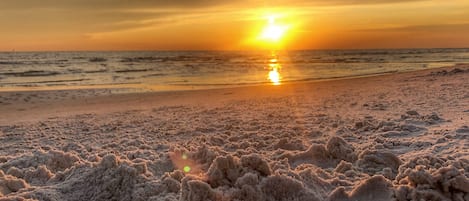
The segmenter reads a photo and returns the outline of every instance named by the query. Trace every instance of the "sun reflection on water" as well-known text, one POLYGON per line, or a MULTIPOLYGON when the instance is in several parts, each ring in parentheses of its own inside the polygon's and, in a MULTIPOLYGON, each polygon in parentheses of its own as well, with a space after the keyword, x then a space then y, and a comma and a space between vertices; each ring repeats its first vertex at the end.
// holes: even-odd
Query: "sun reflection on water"
POLYGON ((280 72, 281 66, 279 62, 276 54, 272 53, 271 58, 268 63, 268 70, 269 70, 268 74, 268 78, 273 85, 280 85, 282 76, 281 78, 280 72))

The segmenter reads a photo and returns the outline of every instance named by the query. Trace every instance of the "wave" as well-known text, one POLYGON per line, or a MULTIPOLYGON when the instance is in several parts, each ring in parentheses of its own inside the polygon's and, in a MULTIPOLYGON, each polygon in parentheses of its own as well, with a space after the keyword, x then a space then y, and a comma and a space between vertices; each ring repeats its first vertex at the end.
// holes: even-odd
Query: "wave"
POLYGON ((120 62, 126 63, 130 63, 151 62, 179 62, 183 61, 200 62, 205 62, 209 61, 216 62, 221 62, 223 61, 228 62, 231 57, 215 55, 211 56, 194 55, 184 56, 186 55, 182 55, 178 56, 174 56, 156 57, 152 56, 146 57, 127 57, 120 60, 120 62))
POLYGON ((43 81, 25 82, 20 82, 22 83, 15 82, 11 82, 1 83, 4 84, 14 85, 23 84, 35 84, 54 83, 58 83, 75 82, 79 82, 91 80, 92 79, 85 78, 81 78, 83 79, 74 79, 56 80, 49 80, 43 81))
POLYGON ((144 78, 149 77, 159 77, 166 76, 169 74, 159 73, 155 73, 153 74, 149 74, 141 76, 144 78))
POLYGON ((17 72, 12 72, 0 73, 1 74, 6 76, 23 77, 33 77, 48 76, 52 76, 56 75, 61 74, 61 73, 54 71, 45 71, 29 70, 31 71, 17 72))
POLYGON ((98 70, 84 71, 82 72, 89 74, 97 73, 101 73, 108 72, 108 70, 104 69, 102 70, 98 70))
POLYGON ((14 61, 0 61, 0 65, 19 65, 24 64, 24 62, 14 61))
POLYGON ((92 58, 91 58, 87 61, 92 62, 104 62, 108 61, 106 58, 96 57, 92 58))
POLYGON ((116 70, 113 72, 120 73, 127 73, 140 72, 144 72, 151 71, 151 69, 124 69, 122 70, 116 70))

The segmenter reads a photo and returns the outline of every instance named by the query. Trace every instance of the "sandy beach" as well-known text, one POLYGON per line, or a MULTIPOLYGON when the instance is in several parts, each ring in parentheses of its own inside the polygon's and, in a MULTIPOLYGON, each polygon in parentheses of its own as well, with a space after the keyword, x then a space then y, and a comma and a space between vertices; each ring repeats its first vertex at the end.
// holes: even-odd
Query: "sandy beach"
POLYGON ((440 200, 469 201, 469 65, 459 65, 451 67, 370 77, 315 82, 190 91, 115 94, 105 89, 5 92, 0 92, 0 200, 65 200, 69 201, 94 200, 126 200, 241 201, 377 201, 440 200))

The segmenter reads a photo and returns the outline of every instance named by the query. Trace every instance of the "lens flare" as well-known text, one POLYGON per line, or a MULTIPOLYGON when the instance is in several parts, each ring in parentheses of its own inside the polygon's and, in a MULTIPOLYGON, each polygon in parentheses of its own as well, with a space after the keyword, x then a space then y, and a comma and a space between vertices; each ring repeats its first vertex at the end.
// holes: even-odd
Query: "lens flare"
POLYGON ((203 173, 203 171, 200 164, 198 164, 195 160, 191 158, 189 154, 179 151, 174 151, 176 152, 171 152, 170 151, 169 156, 172 162, 175 167, 176 168, 182 171, 187 174, 195 174, 195 175, 203 173))

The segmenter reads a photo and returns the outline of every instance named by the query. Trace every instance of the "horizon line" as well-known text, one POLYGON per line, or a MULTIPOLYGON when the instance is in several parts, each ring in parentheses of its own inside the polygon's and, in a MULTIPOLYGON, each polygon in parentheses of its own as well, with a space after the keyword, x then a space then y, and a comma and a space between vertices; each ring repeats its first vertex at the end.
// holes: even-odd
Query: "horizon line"
POLYGON ((236 49, 231 50, 215 49, 155 49, 140 49, 142 50, 134 49, 128 49, 106 50, 15 50, 15 49, 8 51, 4 50, 0 50, 0 53, 12 53, 19 52, 17 53, 40 52, 235 52, 244 51, 248 52, 277 51, 342 51, 349 51, 372 50, 406 50, 429 49, 469 49, 469 45, 468 47, 423 47, 401 48, 320 48, 314 49, 316 48, 308 49, 283 49, 279 50, 267 49, 246 49, 244 50, 240 49, 236 50, 236 49))

